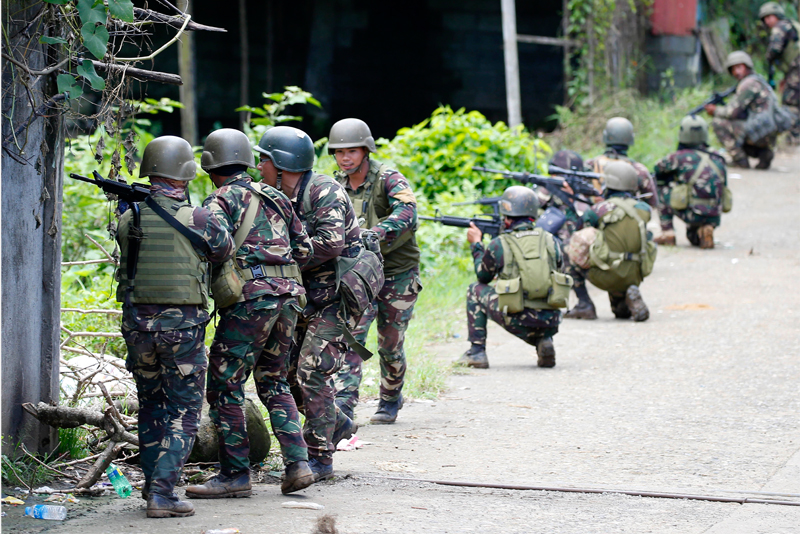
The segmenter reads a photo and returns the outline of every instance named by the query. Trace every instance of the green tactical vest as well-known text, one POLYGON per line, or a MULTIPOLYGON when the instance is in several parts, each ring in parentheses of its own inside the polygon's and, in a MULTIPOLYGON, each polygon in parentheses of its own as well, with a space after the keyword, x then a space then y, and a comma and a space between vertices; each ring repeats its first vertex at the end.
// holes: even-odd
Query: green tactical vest
MULTIPOLYGON (((130 301, 134 304, 163 304, 208 306, 209 264, 197 253, 188 239, 181 234, 142 201, 140 208, 143 237, 141 241, 134 286, 130 301)), ((117 302, 124 302, 128 285, 127 272, 128 235, 133 216, 129 209, 120 218, 118 236, 122 253, 117 274, 119 282, 116 295, 117 302)), ((188 202, 175 200, 162 196, 151 197, 186 227, 189 223, 193 209, 188 202)))
MULTIPOLYGON (((337 177, 349 195, 359 221, 364 220, 360 227, 365 228, 372 228, 382 221, 387 219, 391 212, 389 200, 385 186, 386 178, 397 172, 379 162, 369 159, 370 168, 364 183, 357 192, 348 187, 349 177, 343 173, 338 173, 337 177)), ((381 241, 381 252, 384 258, 384 272, 386 277, 390 277, 418 267, 420 259, 420 250, 416 242, 415 229, 397 238, 389 245, 381 241)))
MULTIPOLYGON (((782 53, 777 59, 775 63, 776 67, 783 72, 786 73, 792 68, 794 62, 800 53, 800 40, 789 40, 782 53)), ((799 21, 789 20, 799 37, 800 37, 800 25, 799 21)))
POLYGON ((695 171, 691 179, 685 183, 673 185, 670 190, 670 206, 674 209, 679 211, 690 209, 694 206, 721 207, 722 200, 721 197, 722 192, 720 189, 720 198, 701 198, 696 195, 695 186, 697 180, 706 168, 710 168, 713 174, 719 174, 718 167, 713 164, 710 154, 700 150, 695 150, 695 152, 700 159, 700 162, 695 171))
POLYGON ((504 267, 499 276, 500 281, 519 279, 523 294, 523 307, 533 309, 559 309, 547 303, 548 296, 553 285, 551 275, 556 269, 555 260, 548 251, 547 233, 539 228, 535 228, 503 234, 499 236, 503 249, 504 267))

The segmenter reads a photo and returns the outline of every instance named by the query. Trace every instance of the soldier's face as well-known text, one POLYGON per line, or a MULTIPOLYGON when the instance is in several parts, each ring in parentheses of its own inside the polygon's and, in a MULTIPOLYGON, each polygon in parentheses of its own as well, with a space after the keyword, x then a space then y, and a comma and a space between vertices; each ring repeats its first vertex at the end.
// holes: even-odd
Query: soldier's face
POLYGON ((346 172, 350 170, 353 170, 359 167, 367 153, 366 149, 363 147, 352 147, 348 148, 336 149, 334 154, 338 165, 342 170, 346 172))
POLYGON ((269 185, 273 187, 277 187, 277 170, 271 160, 265 155, 261 154, 257 168, 264 181, 269 185))
POLYGON ((767 16, 763 18, 763 21, 766 26, 771 29, 772 28, 778 23, 779 19, 776 15, 772 14, 773 15, 767 15, 767 16))
POLYGON ((736 80, 740 80, 747 76, 749 69, 746 64, 738 64, 731 67, 731 73, 736 80))

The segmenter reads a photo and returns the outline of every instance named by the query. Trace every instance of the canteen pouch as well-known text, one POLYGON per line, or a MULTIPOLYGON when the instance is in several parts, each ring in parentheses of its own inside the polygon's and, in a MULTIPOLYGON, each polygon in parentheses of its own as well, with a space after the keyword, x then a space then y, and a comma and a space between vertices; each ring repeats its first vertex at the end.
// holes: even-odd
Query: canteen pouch
POLYGON ((733 203, 733 198, 732 191, 726 186, 724 185, 722 195, 722 209, 723 213, 727 213, 731 211, 733 203))
POLYGON ((558 308, 564 308, 568 306, 569 297, 573 282, 573 278, 569 275, 558 272, 551 272, 551 278, 552 288, 548 296, 547 301, 548 305, 558 308))
POLYGON ((524 298, 522 286, 521 277, 514 277, 516 278, 502 279, 497 280, 495 288, 498 295, 498 304, 501 311, 505 314, 509 314, 518 313, 524 310, 524 298))
POLYGON ((690 201, 691 191, 691 187, 689 183, 677 185, 671 188, 669 202, 671 208, 677 211, 680 211, 688 209, 690 201))
POLYGON ((236 267, 233 258, 223 263, 219 268, 215 270, 210 286, 213 299, 217 308, 224 308, 236 303, 242 297, 244 282, 236 267))
POLYGON ((657 255, 657 245, 651 241, 647 241, 644 255, 642 257, 640 267, 642 278, 649 276, 652 272, 657 255))

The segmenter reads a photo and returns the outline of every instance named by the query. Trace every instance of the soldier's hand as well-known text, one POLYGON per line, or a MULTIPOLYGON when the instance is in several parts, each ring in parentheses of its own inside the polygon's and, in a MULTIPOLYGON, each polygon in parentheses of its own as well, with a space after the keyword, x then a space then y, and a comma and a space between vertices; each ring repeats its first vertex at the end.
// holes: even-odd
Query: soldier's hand
POLYGON ((704 106, 705 111, 711 116, 714 116, 716 109, 717 106, 714 104, 708 104, 704 106))
POLYGON ((574 195, 574 191, 569 184, 565 181, 564 181, 562 187, 561 185, 561 189, 570 195, 574 195))
POLYGON ((474 244, 480 242, 482 238, 482 232, 474 223, 470 223, 470 227, 467 231, 467 240, 470 244, 474 244))

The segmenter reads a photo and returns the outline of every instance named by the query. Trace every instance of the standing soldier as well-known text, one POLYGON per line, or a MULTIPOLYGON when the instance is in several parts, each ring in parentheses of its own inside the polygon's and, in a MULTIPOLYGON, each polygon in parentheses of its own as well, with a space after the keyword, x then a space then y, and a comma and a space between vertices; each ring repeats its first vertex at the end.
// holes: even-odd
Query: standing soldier
MULTIPOLYGON (((406 361, 403 343, 417 297, 422 288, 419 273, 420 251, 415 238, 417 219, 416 200, 408 181, 402 174, 368 156, 377 151, 369 126, 359 119, 349 118, 338 121, 332 126, 329 137, 329 153, 334 155, 341 172, 337 173, 337 178, 344 187, 352 202, 361 226, 379 234, 384 262, 385 282, 373 305, 365 312, 353 334, 359 343, 364 344, 372 321, 377 318, 378 339, 381 375, 379 407, 369 421, 373 423, 394 423, 403 404, 402 391, 406 369, 406 361)), ((358 402, 362 359, 351 349, 347 354, 345 364, 337 377, 337 405, 351 417, 358 402)))
POLYGON ((220 321, 211 347, 207 395, 210 417, 215 425, 219 439, 220 473, 202 485, 189 486, 186 491, 187 496, 207 499, 250 496, 249 445, 244 413, 244 385, 253 371, 259 397, 268 410, 274 434, 279 442, 286 469, 281 489, 284 494, 303 489, 313 483, 313 475, 308 466, 307 448, 302 436, 299 414, 287 380, 287 356, 290 350, 295 326, 305 292, 300 280, 300 267, 308 262, 312 256, 311 242, 285 195, 271 187, 252 182, 245 170, 254 167, 252 149, 248 137, 236 129, 219 129, 208 135, 200 163, 217 189, 203 202, 234 237, 237 253, 228 268, 219 269, 213 283, 220 321), (226 277, 244 281, 240 291, 224 292, 226 277))
POLYGON ((489 368, 486 351, 487 323, 489 317, 514 335, 536 348, 539 367, 555 367, 555 350, 552 338, 557 332, 561 317, 559 308, 566 306, 572 278, 559 272, 563 265, 561 247, 551 234, 534 226, 540 203, 532 189, 521 186, 511 186, 504 192, 499 204, 499 211, 504 217, 505 232, 491 241, 485 249, 482 243, 482 233, 473 223, 467 231, 467 239, 470 244, 478 281, 470 285, 467 294, 467 314, 470 348, 457 362, 461 364, 477 368, 489 368), (496 289, 487 284, 498 277, 496 289))
POLYGON ((761 114, 772 113, 773 106, 777 104, 776 97, 765 79, 754 72, 752 58, 745 51, 736 51, 729 54, 726 61, 726 67, 731 75, 738 80, 735 93, 726 105, 709 104, 705 106, 706 112, 713 117, 712 127, 718 139, 732 157, 734 167, 750 168, 748 156, 759 158, 756 169, 768 169, 774 156, 773 149, 776 141, 777 133, 773 132, 754 139, 754 132, 747 131, 748 121, 752 124, 753 118, 761 114))
MULTIPOLYGON (((800 22, 786 18, 783 6, 776 2, 765 2, 759 10, 759 17, 770 30, 770 35, 766 58, 770 66, 775 66, 785 74, 781 83, 782 99, 783 106, 796 115, 800 116, 800 22)), ((800 143, 800 122, 791 131, 794 143, 800 143)))
POLYGON ((692 245, 705 249, 714 248, 713 231, 720 223, 727 182, 727 175, 723 157, 708 149, 708 129, 706 121, 699 117, 693 115, 683 118, 680 127, 678 151, 662 158, 655 166, 655 174, 659 190, 659 210, 662 235, 654 240, 659 245, 676 245, 676 240, 673 225, 673 215, 676 215, 687 224, 687 237, 692 245))
POLYGON ((295 346, 290 362, 290 382, 296 380, 300 399, 306 419, 303 434, 309 448, 309 464, 316 482, 333 476, 333 455, 337 441, 350 437, 357 427, 335 404, 334 375, 341 368, 347 346, 344 340, 346 330, 354 326, 356 321, 349 313, 337 289, 337 259, 341 256, 355 259, 361 252, 360 230, 351 204, 343 188, 329 176, 313 174, 314 147, 310 137, 300 129, 277 125, 266 132, 255 149, 260 153, 259 169, 265 182, 283 191, 291 200, 296 213, 304 223, 313 245, 314 257, 303 269, 303 283, 307 291, 309 303, 297 325, 295 346))
POLYGON ((191 146, 182 137, 165 136, 152 140, 144 150, 139 177, 151 177, 150 196, 141 204, 133 204, 120 218, 117 237, 121 251, 117 300, 123 303, 122 333, 128 349, 126 368, 134 374, 140 406, 138 421, 141 465, 145 478, 142 495, 147 501, 147 517, 189 517, 195 513, 192 503, 179 500, 174 490, 179 474, 192 448, 198 428, 207 363, 204 341, 209 293, 210 263, 222 263, 234 254, 234 245, 230 235, 207 208, 191 206, 187 199, 187 185, 195 176, 196 166, 191 146))

